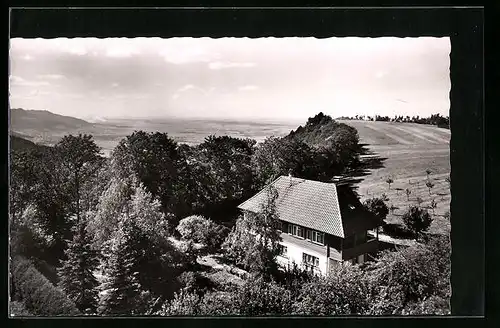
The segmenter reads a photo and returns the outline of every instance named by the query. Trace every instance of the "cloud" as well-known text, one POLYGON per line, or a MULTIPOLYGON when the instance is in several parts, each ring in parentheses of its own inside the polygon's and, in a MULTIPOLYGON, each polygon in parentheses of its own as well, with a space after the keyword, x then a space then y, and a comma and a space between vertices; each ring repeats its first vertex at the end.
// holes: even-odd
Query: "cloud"
POLYGON ((242 86, 238 88, 238 90, 243 91, 253 91, 259 89, 259 87, 254 85, 245 85, 247 86, 242 86))
POLYGON ((225 62, 215 61, 217 62, 213 62, 209 63, 208 67, 213 70, 229 68, 244 68, 255 67, 256 65, 255 63, 249 62, 225 62))
POLYGON ((82 56, 87 54, 87 49, 82 46, 75 45, 77 46, 70 47, 65 49, 66 52, 70 54, 78 56, 82 56))
POLYGON ((28 54, 27 54, 23 56, 22 59, 28 61, 32 60, 34 58, 28 54))
POLYGON ((172 99, 175 100, 179 98, 180 98, 181 94, 182 94, 191 90, 195 91, 204 96, 206 96, 212 93, 215 89, 216 88, 212 87, 208 89, 204 89, 199 87, 192 84, 187 84, 180 88, 172 95, 172 99))
POLYGON ((36 76, 40 79, 47 80, 59 80, 67 78, 63 75, 57 74, 44 74, 36 76))
POLYGON ((200 47, 190 46, 183 46, 179 45, 178 47, 173 47, 165 48, 159 51, 159 54, 166 62, 177 65, 190 63, 201 62, 208 62, 217 58, 219 55, 215 53, 213 54, 209 53, 204 49, 200 47))
POLYGON ((139 53, 141 52, 134 48, 127 47, 123 47, 113 46, 115 47, 108 48, 105 53, 107 57, 120 58, 127 58, 136 55, 141 54, 139 53))
POLYGON ((119 86, 119 84, 115 82, 116 83, 113 83, 112 82, 111 87, 115 88, 119 86))
POLYGON ((10 82, 11 86, 24 86, 28 87, 47 86, 51 84, 46 81, 29 81, 22 78, 18 76, 12 75, 10 77, 10 82))

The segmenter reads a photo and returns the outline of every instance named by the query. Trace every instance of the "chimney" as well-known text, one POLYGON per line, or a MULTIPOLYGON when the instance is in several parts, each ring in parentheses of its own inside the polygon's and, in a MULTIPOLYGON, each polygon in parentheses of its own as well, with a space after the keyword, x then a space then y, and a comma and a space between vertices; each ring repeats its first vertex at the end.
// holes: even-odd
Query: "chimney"
POLYGON ((292 171, 293 170, 289 170, 288 176, 289 178, 289 185, 292 186, 292 173, 291 175, 292 171))

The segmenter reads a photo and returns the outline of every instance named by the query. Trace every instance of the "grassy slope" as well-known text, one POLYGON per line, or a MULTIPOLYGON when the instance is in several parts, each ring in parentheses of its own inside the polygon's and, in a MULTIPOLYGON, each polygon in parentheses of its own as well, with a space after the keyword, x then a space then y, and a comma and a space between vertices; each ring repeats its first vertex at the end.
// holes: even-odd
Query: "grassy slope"
MULTIPOLYGON (((450 228, 449 223, 441 216, 450 209, 451 192, 445 179, 451 171, 450 160, 449 140, 451 135, 449 130, 427 125, 408 123, 376 122, 362 121, 346 121, 346 123, 354 127, 358 130, 361 142, 368 144, 368 147, 382 157, 387 159, 383 162, 384 167, 379 169, 371 170, 371 174, 365 177, 358 185, 358 192, 363 200, 375 196, 381 196, 384 192, 389 198, 388 204, 397 207, 393 214, 389 214, 387 221, 393 223, 401 223, 400 217, 410 204, 417 204, 416 198, 420 197, 423 201, 422 206, 429 206, 433 198, 437 203, 433 223, 430 230, 436 233, 448 233, 450 228), (432 169, 430 178, 435 185, 431 190, 431 196, 425 184, 427 178, 426 169, 432 169), (390 176, 394 181, 389 190, 386 180, 390 176), (410 201, 408 201, 404 189, 411 189, 410 201)), ((430 214, 433 210, 429 209, 430 214)))

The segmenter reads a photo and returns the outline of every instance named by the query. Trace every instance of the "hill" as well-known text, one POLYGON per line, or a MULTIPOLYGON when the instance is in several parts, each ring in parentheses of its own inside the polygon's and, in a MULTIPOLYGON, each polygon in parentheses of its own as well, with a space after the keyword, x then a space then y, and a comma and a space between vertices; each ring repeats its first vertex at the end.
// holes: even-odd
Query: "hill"
POLYGON ((443 217, 446 211, 449 211, 451 196, 449 185, 446 179, 451 171, 449 142, 451 135, 450 130, 430 125, 411 123, 356 121, 345 121, 345 123, 357 129, 360 137, 360 141, 375 154, 383 159, 382 167, 370 170, 367 175, 360 177, 362 180, 356 185, 360 196, 362 200, 372 197, 380 197, 384 192, 389 199, 388 206, 394 205, 394 211, 388 217, 388 221, 394 223, 400 223, 400 217, 410 204, 418 204, 420 198, 424 207, 429 207, 429 211, 433 213, 430 205, 433 199, 438 203, 435 209, 435 221, 431 227, 431 232, 445 233, 449 232, 449 223, 443 217), (426 169, 432 170, 429 178, 435 186, 429 191, 426 186, 427 176, 426 169), (385 181, 390 177, 394 182, 389 186, 385 181), (409 189, 412 193, 407 197, 405 189, 409 189))
POLYGON ((12 108, 10 111, 10 128, 13 134, 37 143, 44 144, 52 144, 58 141, 62 136, 66 134, 90 131, 95 125, 84 120, 68 116, 59 115, 46 110, 27 110, 19 108, 12 108))
POLYGON ((35 149, 40 146, 28 140, 22 138, 15 135, 10 135, 10 140, 11 150, 16 150, 31 149, 35 149))
POLYGON ((19 108, 12 108, 10 111, 10 117, 11 129, 15 132, 27 134, 31 131, 45 132, 60 131, 68 131, 91 126, 92 124, 84 120, 68 116, 59 115, 45 110, 27 110, 19 108))

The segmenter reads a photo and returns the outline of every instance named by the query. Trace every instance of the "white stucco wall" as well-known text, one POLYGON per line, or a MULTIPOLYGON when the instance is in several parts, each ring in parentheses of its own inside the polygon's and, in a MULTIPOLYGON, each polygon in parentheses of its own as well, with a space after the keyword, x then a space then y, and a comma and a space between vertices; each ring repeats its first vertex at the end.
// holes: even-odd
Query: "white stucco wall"
POLYGON ((279 263, 285 266, 294 262, 298 265, 301 265, 302 261, 303 253, 305 253, 319 258, 319 265, 317 273, 322 273, 320 274, 326 275, 328 266, 327 263, 327 257, 323 254, 318 253, 312 250, 302 248, 302 247, 290 243, 284 242, 279 243, 287 247, 287 258, 282 256, 278 256, 279 263))

